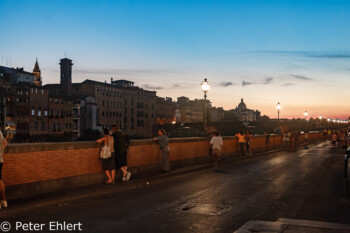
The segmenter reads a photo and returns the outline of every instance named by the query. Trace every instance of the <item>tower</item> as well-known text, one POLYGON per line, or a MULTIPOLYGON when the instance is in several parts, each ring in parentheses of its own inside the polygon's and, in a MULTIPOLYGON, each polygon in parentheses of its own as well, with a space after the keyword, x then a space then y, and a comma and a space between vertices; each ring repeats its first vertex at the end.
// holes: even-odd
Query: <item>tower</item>
POLYGON ((34 84, 37 86, 42 86, 41 70, 40 69, 38 63, 38 59, 36 59, 36 62, 32 73, 35 75, 34 78, 34 84))
POLYGON ((68 59, 69 58, 65 58, 60 60, 60 67, 61 71, 60 82, 62 94, 66 96, 71 96, 72 94, 72 64, 73 66, 72 60, 68 59))

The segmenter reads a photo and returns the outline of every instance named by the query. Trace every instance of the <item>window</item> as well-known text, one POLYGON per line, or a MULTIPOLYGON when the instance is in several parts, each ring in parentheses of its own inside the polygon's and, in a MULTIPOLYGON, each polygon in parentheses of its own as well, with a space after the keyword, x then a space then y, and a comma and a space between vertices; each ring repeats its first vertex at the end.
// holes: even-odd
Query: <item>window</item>
POLYGON ((32 116, 35 116, 35 109, 33 107, 32 112, 32 116))
POLYGON ((44 94, 44 89, 41 90, 42 94, 44 94))
POLYGON ((46 109, 44 112, 45 117, 49 116, 48 115, 48 111, 46 109))
POLYGON ((34 122, 33 127, 33 131, 37 131, 38 129, 38 122, 34 122))
POLYGON ((41 110, 39 108, 38 113, 38 117, 41 117, 41 110))
POLYGON ((45 131, 46 130, 46 126, 45 122, 41 122, 41 131, 45 131))
POLYGON ((35 91, 36 95, 38 93, 38 89, 36 87, 35 91))

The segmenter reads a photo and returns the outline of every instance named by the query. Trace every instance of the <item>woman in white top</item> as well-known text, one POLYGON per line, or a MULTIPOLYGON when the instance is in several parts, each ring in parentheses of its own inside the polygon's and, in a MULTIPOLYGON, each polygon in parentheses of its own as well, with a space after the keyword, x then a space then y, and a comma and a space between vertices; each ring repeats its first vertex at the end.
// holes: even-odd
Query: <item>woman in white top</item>
POLYGON ((102 159, 102 163, 103 169, 108 180, 105 182, 108 184, 114 184, 115 182, 115 176, 116 172, 115 167, 115 159, 114 146, 114 142, 113 137, 109 135, 109 129, 105 128, 104 131, 104 137, 101 137, 103 138, 97 140, 98 143, 103 144, 103 146, 107 146, 110 148, 111 156, 112 157, 102 159))
POLYGON ((223 144, 223 142, 222 138, 219 133, 220 132, 214 132, 214 135, 211 140, 210 143, 212 146, 212 154, 214 157, 215 162, 214 163, 214 167, 217 168, 218 166, 218 162, 221 158, 221 148, 223 144))

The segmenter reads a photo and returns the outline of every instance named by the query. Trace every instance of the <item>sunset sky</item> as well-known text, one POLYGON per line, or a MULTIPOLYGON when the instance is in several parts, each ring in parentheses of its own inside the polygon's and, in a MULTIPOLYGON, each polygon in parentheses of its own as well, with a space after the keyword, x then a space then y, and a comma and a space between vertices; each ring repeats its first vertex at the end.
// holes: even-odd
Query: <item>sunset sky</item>
POLYGON ((228 110, 236 107, 242 97, 248 108, 258 110, 272 118, 277 118, 276 103, 281 102, 281 118, 302 117, 305 110, 313 117, 347 118, 350 114, 350 25, 350 1, 324 1, 320 0, 286 1, 280 0, 272 1, 250 0, 233 1, 207 1, 203 0, 183 1, 121 1, 52 0, 38 1, 0 0, 0 65, 15 67, 22 67, 31 72, 38 57, 44 83, 59 83, 59 59, 67 57, 73 60, 73 82, 80 82, 86 79, 102 81, 113 79, 127 79, 148 90, 156 90, 159 96, 176 98, 184 95, 192 99, 204 98, 200 85, 205 77, 212 85, 208 97, 214 106, 228 110))

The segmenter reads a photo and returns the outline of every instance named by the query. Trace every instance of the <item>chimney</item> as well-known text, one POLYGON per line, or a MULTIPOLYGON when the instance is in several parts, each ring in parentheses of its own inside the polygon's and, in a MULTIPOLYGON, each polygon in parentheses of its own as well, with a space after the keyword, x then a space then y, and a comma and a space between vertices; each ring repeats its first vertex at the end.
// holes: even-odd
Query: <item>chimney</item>
POLYGON ((111 84, 113 84, 113 77, 111 77, 111 84))

